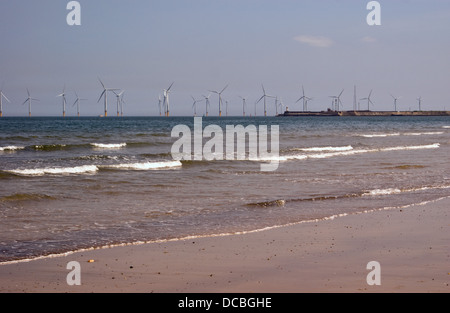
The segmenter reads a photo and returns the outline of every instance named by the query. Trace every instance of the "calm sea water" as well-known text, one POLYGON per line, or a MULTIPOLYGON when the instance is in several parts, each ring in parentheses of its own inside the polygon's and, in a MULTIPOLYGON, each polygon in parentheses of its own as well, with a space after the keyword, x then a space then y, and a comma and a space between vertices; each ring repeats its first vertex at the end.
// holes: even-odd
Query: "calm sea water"
POLYGON ((248 231, 339 214, 419 203, 450 195, 450 119, 446 117, 382 117, 240 118, 203 118, 203 125, 216 124, 225 129, 225 125, 280 125, 280 165, 276 172, 261 172, 259 161, 192 161, 174 162, 170 152, 175 138, 170 137, 174 125, 183 124, 193 127, 193 117, 154 118, 150 117, 92 118, 1 118, 0 123, 0 262, 23 259, 105 245, 248 231))

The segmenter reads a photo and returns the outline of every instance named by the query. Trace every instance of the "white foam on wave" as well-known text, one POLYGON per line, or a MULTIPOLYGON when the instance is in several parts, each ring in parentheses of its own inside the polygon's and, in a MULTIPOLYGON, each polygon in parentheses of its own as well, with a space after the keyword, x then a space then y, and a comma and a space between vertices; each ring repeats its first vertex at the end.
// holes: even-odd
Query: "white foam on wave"
POLYGON ((320 147, 302 148, 295 148, 291 150, 296 150, 308 152, 313 152, 332 151, 346 151, 353 150, 353 147, 349 145, 350 146, 336 147, 320 147))
POLYGON ((403 193, 406 193, 422 191, 433 190, 446 189, 450 189, 450 185, 442 185, 440 186, 426 186, 414 188, 404 189, 394 188, 380 189, 376 189, 364 192, 363 196, 372 196, 391 195, 403 193))
POLYGON ((400 146, 396 147, 384 148, 380 149, 380 151, 393 151, 408 150, 412 150, 431 149, 436 149, 440 147, 440 145, 439 143, 435 143, 435 144, 426 145, 412 146, 400 146))
POLYGON ((98 171, 98 167, 94 165, 84 165, 86 166, 70 167, 57 167, 47 168, 25 169, 19 169, 6 171, 18 175, 27 176, 31 176, 54 175, 59 175, 82 174, 90 174, 94 173, 98 171))
POLYGON ((413 150, 430 149, 436 149, 440 147, 440 143, 435 143, 435 144, 415 146, 402 146, 382 148, 372 149, 355 149, 346 151, 326 152, 324 153, 310 154, 288 155, 279 157, 279 161, 294 160, 318 159, 322 159, 343 156, 348 156, 367 153, 381 152, 392 151, 413 150))
POLYGON ((400 133, 382 133, 378 134, 362 134, 358 136, 369 138, 387 137, 396 136, 400 136, 400 133))
POLYGON ((412 132, 400 133, 396 132, 398 133, 389 133, 369 134, 361 134, 357 136, 359 136, 367 138, 381 138, 385 137, 402 136, 416 136, 435 135, 441 135, 445 133, 443 132, 412 132))
POLYGON ((402 192, 400 189, 396 188, 390 188, 388 189, 377 189, 365 192, 363 195, 366 196, 372 196, 387 195, 398 194, 402 192))
POLYGON ((13 151, 25 149, 25 147, 19 146, 3 146, 5 147, 0 147, 0 152, 3 151, 13 151))
POLYGON ((158 169, 171 168, 182 167, 182 163, 179 161, 163 161, 161 162, 152 162, 130 163, 119 164, 99 166, 102 168, 130 170, 154 170, 158 169))
POLYGON ((96 148, 107 149, 119 149, 125 147, 127 145, 126 143, 112 144, 94 143, 92 143, 90 144, 96 148))
POLYGON ((442 128, 446 129, 450 129, 450 126, 443 126, 442 128))
POLYGON ((441 135, 445 133, 443 132, 412 132, 408 133, 404 133, 405 136, 414 136, 431 135, 441 135))

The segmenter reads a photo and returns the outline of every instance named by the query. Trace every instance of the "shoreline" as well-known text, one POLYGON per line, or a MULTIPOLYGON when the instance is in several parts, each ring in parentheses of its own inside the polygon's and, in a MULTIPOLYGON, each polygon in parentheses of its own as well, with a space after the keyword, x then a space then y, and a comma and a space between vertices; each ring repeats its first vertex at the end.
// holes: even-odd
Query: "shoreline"
POLYGON ((340 215, 318 220, 306 221, 243 233, 193 237, 111 247, 90 249, 36 259, 0 265, 0 292, 195 292, 409 292, 448 292, 450 279, 448 246, 450 235, 444 229, 449 226, 448 208, 450 204, 450 196, 432 201, 402 207, 377 209, 364 212, 340 215), (368 286, 366 282, 366 264, 374 260, 381 262, 382 286, 368 286), (68 286, 66 282, 67 271, 66 266, 69 261, 77 261, 81 264, 82 286, 68 286), (426 235, 426 245, 421 235, 426 235))

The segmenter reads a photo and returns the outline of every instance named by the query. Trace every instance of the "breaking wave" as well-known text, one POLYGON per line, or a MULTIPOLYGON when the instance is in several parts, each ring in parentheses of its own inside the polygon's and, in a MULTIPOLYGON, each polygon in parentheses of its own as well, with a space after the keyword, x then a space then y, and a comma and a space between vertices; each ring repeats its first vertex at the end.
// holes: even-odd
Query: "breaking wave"
POLYGON ((126 143, 112 144, 94 143, 91 143, 91 147, 92 146, 96 148, 105 149, 119 149, 125 147, 127 145, 126 143))
POLYGON ((25 149, 25 147, 17 146, 3 146, 5 147, 0 147, 0 152, 7 151, 13 151, 25 149))

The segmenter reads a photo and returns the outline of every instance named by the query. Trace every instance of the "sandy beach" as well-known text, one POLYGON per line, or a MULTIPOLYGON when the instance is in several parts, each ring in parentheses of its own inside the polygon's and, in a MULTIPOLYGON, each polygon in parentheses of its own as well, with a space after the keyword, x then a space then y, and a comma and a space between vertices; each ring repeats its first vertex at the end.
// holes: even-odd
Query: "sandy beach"
POLYGON ((450 291, 450 248, 449 216, 450 198, 432 202, 406 207, 349 215, 332 219, 298 224, 249 234, 189 239, 169 242, 120 247, 80 252, 64 256, 0 266, 0 292, 55 293, 101 292, 210 293, 242 293, 355 292, 430 292, 446 293, 450 291), (66 277, 70 271, 65 268, 70 261, 78 261, 81 266, 81 286, 69 286, 66 282, 66 277), (378 261, 381 267, 381 285, 368 286, 366 278, 370 271, 365 268, 370 261, 378 261))

